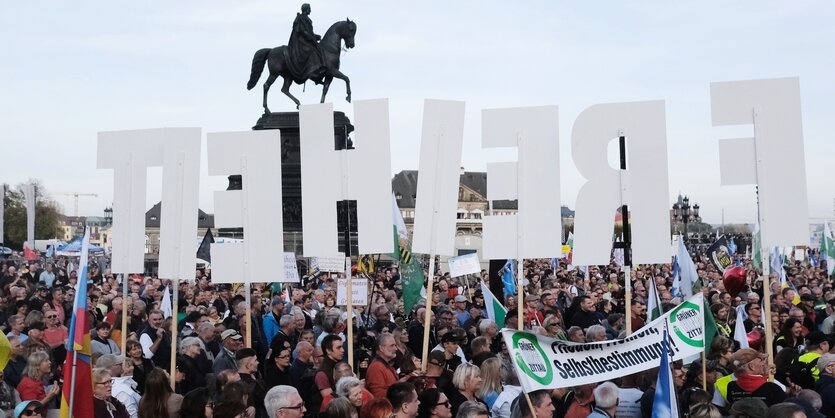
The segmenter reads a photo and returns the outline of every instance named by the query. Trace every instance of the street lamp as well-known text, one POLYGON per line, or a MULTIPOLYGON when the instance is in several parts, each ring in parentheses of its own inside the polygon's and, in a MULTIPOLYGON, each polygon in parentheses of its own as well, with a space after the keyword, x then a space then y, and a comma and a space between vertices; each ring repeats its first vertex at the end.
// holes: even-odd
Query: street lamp
POLYGON ((685 197, 679 201, 681 202, 676 202, 673 206, 673 217, 674 221, 683 223, 684 227, 684 239, 686 244, 688 241, 688 223, 692 221, 697 222, 701 221, 699 214, 700 207, 698 203, 694 204, 691 208, 689 197, 685 197))

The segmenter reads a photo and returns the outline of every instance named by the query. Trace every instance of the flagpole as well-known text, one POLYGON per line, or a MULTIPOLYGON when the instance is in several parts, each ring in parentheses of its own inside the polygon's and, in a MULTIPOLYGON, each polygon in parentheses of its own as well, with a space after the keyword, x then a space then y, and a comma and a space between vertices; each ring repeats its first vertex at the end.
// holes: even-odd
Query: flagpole
MULTIPOLYGON (((348 352, 348 361, 353 371, 354 362, 353 355, 353 305, 352 282, 352 274, 351 270, 352 264, 350 256, 347 256, 345 260, 346 284, 346 294, 347 314, 348 324, 347 328, 348 352)), ((346 248, 346 254, 350 254, 350 249, 346 248)), ((347 245, 351 245, 349 241, 347 245)))
POLYGON ((73 417, 74 408, 76 379, 77 365, 77 359, 78 353, 74 346, 73 348, 73 359, 71 375, 70 390, 70 398, 68 403, 69 417, 73 417))
POLYGON ((707 372, 706 363, 706 353, 707 347, 705 347, 702 352, 701 354, 702 360, 702 389, 707 392, 707 385, 706 376, 707 372))

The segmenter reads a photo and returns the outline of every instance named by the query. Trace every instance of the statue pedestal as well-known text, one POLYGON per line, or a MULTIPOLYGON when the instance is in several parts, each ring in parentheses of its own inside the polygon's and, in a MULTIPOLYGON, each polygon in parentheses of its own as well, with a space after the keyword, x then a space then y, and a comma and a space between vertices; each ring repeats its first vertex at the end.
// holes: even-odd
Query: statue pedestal
MULTIPOLYGON (((262 115, 251 129, 256 130, 279 129, 281 133, 282 194, 284 238, 284 251, 302 254, 302 217, 301 184, 300 143, 299 112, 275 112, 262 115)), ((334 149, 353 148, 349 134, 355 130, 347 116, 342 112, 334 112, 334 149)), ((352 237, 352 254, 356 254, 356 204, 353 200, 350 205, 352 237)), ((344 251, 342 236, 344 229, 344 206, 342 202, 338 202, 338 225, 340 236, 340 251, 344 251)), ((243 238, 243 228, 223 228, 218 231, 220 237, 243 238)), ((241 175, 230 175, 227 190, 240 190, 242 186, 241 175)))

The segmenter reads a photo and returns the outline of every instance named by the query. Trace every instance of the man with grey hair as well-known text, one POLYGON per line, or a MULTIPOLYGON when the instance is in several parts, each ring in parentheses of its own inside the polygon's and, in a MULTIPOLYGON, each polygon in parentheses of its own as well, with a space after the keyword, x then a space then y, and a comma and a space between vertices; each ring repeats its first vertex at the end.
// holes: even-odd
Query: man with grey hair
POLYGON ((478 401, 466 401, 460 405, 457 413, 456 418, 488 418, 489 416, 488 410, 484 404, 478 401))
POLYGON ((588 415, 588 418, 614 418, 617 409, 619 394, 619 389, 613 382, 606 382, 597 386, 593 391, 594 395, 595 406, 591 414, 588 415))
POLYGON ((266 395, 264 402, 267 413, 270 418, 300 418, 305 415, 306 410, 305 405, 295 387, 284 385, 278 385, 269 390, 266 395))
POLYGON ((605 327, 601 325, 592 325, 585 331, 586 337, 586 341, 590 343, 606 341, 607 340, 607 336, 605 327))
POLYGON ((270 352, 280 352, 286 345, 293 351, 295 344, 296 326, 296 322, 293 314, 284 314, 279 320, 279 329, 273 338, 270 347, 270 352))
POLYGON ((822 401, 822 406, 820 410, 825 416, 835 416, 835 354, 827 353, 821 356, 818 360, 816 366, 820 371, 820 377, 815 386, 815 390, 821 395, 822 401))

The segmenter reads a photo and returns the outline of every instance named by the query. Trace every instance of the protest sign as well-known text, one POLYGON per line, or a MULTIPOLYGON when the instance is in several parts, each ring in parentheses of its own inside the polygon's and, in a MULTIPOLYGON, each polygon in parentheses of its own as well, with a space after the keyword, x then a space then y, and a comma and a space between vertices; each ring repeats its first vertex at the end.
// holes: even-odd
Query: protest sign
POLYGON ((665 328, 669 329, 668 344, 672 361, 700 353, 704 350, 704 333, 703 298, 700 292, 624 339, 584 344, 564 341, 523 331, 504 329, 502 333, 525 393, 537 390, 569 387, 609 380, 657 367, 660 361, 662 342, 665 328))
MULTIPOLYGON (((352 281, 352 304, 355 306, 359 305, 363 306, 368 304, 368 279, 360 278, 354 278, 352 281)), ((343 306, 348 304, 346 295, 347 291, 347 279, 340 279, 336 281, 338 286, 337 291, 337 305, 343 306)))
POLYGON ((344 255, 340 254, 340 255, 328 257, 313 257, 311 260, 311 267, 315 270, 326 272, 345 272, 346 259, 344 255))
POLYGON ((295 255, 295 253, 291 252, 284 252, 284 274, 282 282, 287 283, 298 283, 301 281, 299 276, 298 271, 295 255))
POLYGON ((452 257, 448 259, 449 270, 451 277, 457 277, 469 274, 475 274, 480 273, 481 267, 477 253, 462 255, 463 256, 452 257))

